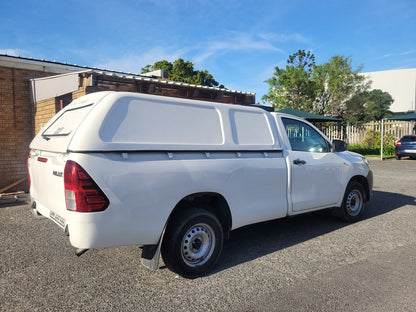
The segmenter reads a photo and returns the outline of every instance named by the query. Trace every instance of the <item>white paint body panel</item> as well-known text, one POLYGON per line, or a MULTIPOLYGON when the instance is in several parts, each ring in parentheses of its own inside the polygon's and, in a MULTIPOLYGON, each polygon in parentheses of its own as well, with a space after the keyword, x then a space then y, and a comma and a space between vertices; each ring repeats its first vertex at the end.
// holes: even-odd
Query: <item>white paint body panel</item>
POLYGON ((266 112, 256 108, 128 93, 100 92, 76 100, 53 118, 36 137, 31 144, 31 156, 28 163, 32 183, 30 190, 32 199, 37 203, 37 211, 69 231, 71 245, 80 248, 94 248, 127 245, 149 245, 157 243, 172 211, 183 198, 196 193, 218 193, 227 201, 232 220, 231 229, 258 222, 284 217, 288 215, 340 205, 348 181, 355 175, 367 176, 369 170, 360 157, 347 153, 308 153, 306 170, 292 167, 292 162, 298 155, 288 147, 288 142, 281 124, 280 114, 266 112), (79 164, 92 178, 109 199, 110 205, 104 212, 82 213, 66 210, 64 193, 63 171, 67 160, 72 160, 79 164), (38 157, 47 158, 46 162, 39 161, 38 157))

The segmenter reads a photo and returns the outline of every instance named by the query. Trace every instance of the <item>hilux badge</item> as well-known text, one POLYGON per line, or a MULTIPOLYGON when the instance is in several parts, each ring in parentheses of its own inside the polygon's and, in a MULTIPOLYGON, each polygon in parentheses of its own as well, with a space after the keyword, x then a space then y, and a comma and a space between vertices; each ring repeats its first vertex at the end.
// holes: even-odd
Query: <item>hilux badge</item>
POLYGON ((53 174, 54 175, 60 177, 64 176, 63 175, 63 172, 55 171, 54 169, 53 174))

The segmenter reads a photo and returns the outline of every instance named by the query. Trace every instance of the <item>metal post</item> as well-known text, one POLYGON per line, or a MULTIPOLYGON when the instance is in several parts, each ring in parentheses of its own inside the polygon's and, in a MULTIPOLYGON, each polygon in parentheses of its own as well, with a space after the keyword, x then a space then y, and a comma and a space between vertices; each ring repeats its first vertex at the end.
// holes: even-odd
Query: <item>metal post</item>
POLYGON ((349 144, 350 138, 350 122, 347 122, 346 135, 346 140, 347 144, 349 144))
POLYGON ((380 155, 382 161, 383 159, 383 153, 384 137, 384 119, 382 119, 381 122, 381 130, 380 128, 381 136, 381 140, 380 155))

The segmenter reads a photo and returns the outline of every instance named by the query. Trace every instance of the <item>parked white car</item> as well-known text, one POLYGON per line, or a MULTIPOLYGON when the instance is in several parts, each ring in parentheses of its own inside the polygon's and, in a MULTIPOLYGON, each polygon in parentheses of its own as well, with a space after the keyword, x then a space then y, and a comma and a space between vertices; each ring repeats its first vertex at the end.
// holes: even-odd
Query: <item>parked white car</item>
POLYGON ((358 221, 363 215, 365 206, 372 194, 372 173, 365 158, 361 155, 346 151, 346 144, 339 141, 334 145, 316 128, 304 120, 288 115, 267 112, 259 108, 123 92, 98 92, 76 99, 48 122, 31 143, 28 167, 33 211, 50 219, 63 228, 79 255, 87 249, 128 245, 142 245, 143 264, 155 270, 158 266, 160 249, 166 266, 184 277, 198 277, 210 271, 220 256, 224 240, 232 230, 249 224, 332 207, 345 221, 358 221))

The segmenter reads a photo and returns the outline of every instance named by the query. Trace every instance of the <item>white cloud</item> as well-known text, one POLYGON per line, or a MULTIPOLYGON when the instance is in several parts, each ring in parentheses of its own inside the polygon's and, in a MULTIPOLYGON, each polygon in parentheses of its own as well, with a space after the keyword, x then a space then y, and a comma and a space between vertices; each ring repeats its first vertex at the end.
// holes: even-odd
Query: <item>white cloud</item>
POLYGON ((195 64, 201 65, 204 61, 230 52, 255 50, 260 51, 270 51, 284 54, 286 52, 273 43, 287 41, 300 41, 307 40, 300 34, 285 35, 267 34, 255 35, 247 33, 235 32, 228 32, 219 39, 210 41, 206 40, 196 45, 181 48, 155 47, 137 54, 126 54, 120 57, 97 62, 96 67, 103 68, 110 70, 116 70, 120 71, 138 73, 142 67, 160 60, 167 60, 172 62, 178 58, 182 58, 186 60, 190 60, 195 64))
POLYGON ((240 33, 234 33, 230 36, 222 40, 207 42, 197 48, 200 52, 193 58, 195 63, 201 63, 206 59, 217 54, 223 54, 232 51, 261 50, 273 51, 283 53, 283 50, 280 49, 261 37, 259 38, 250 34, 240 33))
POLYGON ((126 54, 120 57, 101 61, 95 61, 98 68, 128 72, 139 73, 140 69, 148 64, 152 64, 161 60, 167 60, 171 62, 179 58, 183 58, 186 60, 192 60, 193 63, 200 64, 208 58, 223 54, 232 51, 263 50, 284 53, 281 49, 275 46, 262 38, 242 33, 233 33, 224 39, 213 41, 206 41, 195 46, 178 48, 155 47, 137 54, 126 54))
POLYGON ((182 57, 186 53, 186 49, 181 49, 172 51, 168 51, 164 48, 160 47, 155 47, 138 54, 127 54, 119 58, 112 59, 105 61, 101 62, 95 66, 102 69, 121 71, 128 72, 136 73, 140 73, 142 67, 146 66, 148 64, 153 64, 158 61, 162 60, 166 60, 172 62, 178 58, 182 57))
POLYGON ((416 49, 411 49, 403 52, 391 53, 385 54, 381 57, 380 57, 377 59, 390 58, 392 57, 397 58, 399 56, 407 56, 415 53, 416 51, 416 49))
POLYGON ((20 56, 24 51, 20 49, 0 49, 0 54, 6 54, 10 56, 20 56))
POLYGON ((410 49, 412 50, 405 51, 399 54, 401 55, 404 56, 402 55, 407 55, 414 54, 416 51, 415 49, 410 49))
POLYGON ((263 33, 259 34, 260 39, 261 38, 268 41, 281 42, 296 42, 305 43, 309 42, 309 40, 301 34, 297 33, 289 34, 266 33, 263 33))

